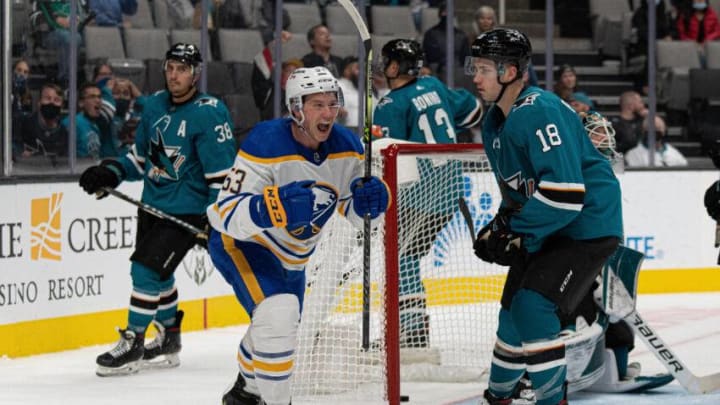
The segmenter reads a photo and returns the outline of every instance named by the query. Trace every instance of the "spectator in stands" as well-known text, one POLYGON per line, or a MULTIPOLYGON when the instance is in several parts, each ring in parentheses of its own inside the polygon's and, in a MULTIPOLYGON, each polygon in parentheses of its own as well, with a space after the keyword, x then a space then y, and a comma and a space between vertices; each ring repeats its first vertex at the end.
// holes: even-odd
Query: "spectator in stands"
POLYGON ((142 109, 142 94, 134 83, 127 79, 119 78, 114 80, 112 91, 112 95, 115 106, 115 114, 112 123, 112 131, 119 142, 119 146, 118 150, 120 154, 124 154, 130 146, 134 145, 135 135, 135 131, 139 122, 142 109), (139 108, 134 108, 137 103, 139 108))
POLYGON ((15 136, 23 145, 21 156, 26 157, 38 155, 44 155, 52 158, 56 156, 67 156, 68 133, 65 126, 61 125, 61 111, 64 100, 62 88, 52 83, 45 83, 41 88, 37 111, 31 115, 23 118, 16 129, 15 136))
MULTIPOLYGON (((55 79, 64 87, 68 82, 69 68, 70 44, 71 40, 70 25, 70 4, 68 0, 47 1, 35 0, 33 7, 33 11, 30 17, 33 28, 44 48, 57 50, 58 54, 58 71, 55 79)), ((78 0, 78 33, 80 33, 85 24, 94 17, 83 7, 86 3, 78 0)), ((77 41, 79 47, 82 43, 82 36, 78 34, 77 41)))
POLYGON ((353 130, 359 127, 359 116, 360 104, 358 86, 359 74, 360 72, 358 58, 354 56, 347 56, 343 61, 341 69, 341 76, 338 80, 338 84, 342 90, 344 101, 344 105, 341 109, 338 116, 338 122, 353 130))
MULTIPOLYGON (((103 157, 119 156, 119 143, 112 133, 110 125, 97 125, 102 122, 101 114, 102 94, 101 90, 96 83, 84 83, 79 90, 79 112, 76 117, 76 139, 77 137, 76 153, 78 158, 91 158, 96 160, 103 157)), ((69 130, 69 120, 67 116, 61 123, 69 130)))
MULTIPOLYGON (((274 119, 274 106, 273 101, 274 97, 273 68, 271 44, 266 47, 255 57, 251 83, 254 100, 257 108, 259 109, 261 120, 274 119)), ((286 116, 288 113, 284 100, 285 96, 285 85, 288 78, 294 70, 304 66, 301 60, 294 58, 282 62, 280 83, 281 93, 280 100, 281 116, 286 116)))
POLYGON ((704 46, 705 42, 720 38, 720 23, 717 15, 715 11, 707 2, 707 0, 693 0, 692 5, 692 12, 685 11, 679 13, 677 21, 677 28, 680 41, 681 40, 695 41, 698 46, 698 51, 700 55, 703 66, 705 65, 705 55, 704 46))
MULTIPOLYGON (((21 121, 26 117, 32 114, 33 104, 33 100, 27 83, 30 71, 29 64, 24 59, 20 59, 14 64, 13 69, 11 100, 11 113, 13 133, 18 134, 17 128, 21 125, 21 121)), ((14 137, 13 142, 13 155, 21 153, 23 149, 20 137, 14 137)))
MULTIPOLYGON (((260 31, 264 43, 268 44, 274 39, 275 21, 275 1, 261 0, 249 0, 250 6, 250 15, 245 18, 248 23, 247 28, 256 29, 260 31)), ((291 19, 286 9, 282 9, 282 26, 283 30, 281 35, 284 41, 288 40, 291 34, 285 30, 290 26, 291 19)), ((228 1, 237 1, 235 0, 225 0, 228 1)), ((242 27, 233 27, 236 28, 244 28, 242 27)))
POLYGON ((340 76, 340 68, 342 64, 342 59, 338 56, 331 54, 332 42, 332 38, 329 29, 324 24, 318 24, 309 29, 307 33, 307 40, 312 50, 313 51, 303 56, 302 60, 304 67, 311 67, 322 66, 327 68, 336 78, 340 76))
POLYGON ((562 98, 569 102, 578 113, 583 112, 587 112, 592 109, 594 106, 592 101, 586 93, 577 90, 577 76, 574 67, 564 63, 557 72, 556 81, 554 91, 562 98))
MULTIPOLYGON (((432 27, 424 34, 422 45, 428 67, 435 72, 438 77, 443 77, 447 59, 446 53, 447 49, 446 41, 447 42, 446 36, 448 19, 447 16, 447 6, 446 2, 442 2, 438 8, 438 12, 439 20, 438 24, 432 27)), ((454 44, 455 66, 464 66, 465 58, 469 55, 470 49, 468 37, 466 33, 454 26, 454 44)))
POLYGON ((89 0, 89 5, 90 11, 94 13, 95 17, 94 21, 97 26, 116 27, 123 26, 123 15, 134 15, 137 11, 138 5, 137 0, 89 0))
POLYGON ((635 91, 627 91, 622 93, 619 99, 620 115, 616 117, 611 118, 612 125, 616 132, 616 148, 617 152, 624 154, 630 149, 637 145, 641 138, 642 132, 642 124, 644 117, 648 115, 648 110, 643 101, 639 93, 635 91))
MULTIPOLYGON (((635 10, 632 17, 632 27, 636 34, 636 41, 630 45, 629 54, 634 57, 642 56, 646 58, 647 54, 648 34, 648 5, 647 1, 640 1, 640 7, 635 10)), ((656 6, 656 33, 655 38, 659 40, 672 40, 675 27, 670 13, 666 10, 664 1, 660 1, 656 6)), ((636 78, 636 84, 638 88, 642 88, 643 93, 647 94, 647 59, 645 59, 644 66, 636 78)))
MULTIPOLYGON (((664 120, 660 117, 656 115, 655 120, 655 143, 654 166, 659 167, 670 167, 687 166, 688 162, 681 152, 669 143, 665 142, 666 128, 664 120)), ((647 117, 643 122, 643 134, 642 141, 638 143, 635 147, 627 151, 625 155, 625 162, 628 167, 650 167, 650 161, 648 145, 648 133, 647 135, 648 124, 647 117)))
POLYGON ((475 33, 478 35, 491 30, 494 29, 497 24, 497 20, 495 10, 490 6, 485 5, 479 7, 474 14, 473 27, 474 25, 475 33))
POLYGON ((156 1, 166 1, 169 20, 170 29, 188 29, 192 27, 192 24, 195 13, 195 6, 192 0, 153 0, 156 1))

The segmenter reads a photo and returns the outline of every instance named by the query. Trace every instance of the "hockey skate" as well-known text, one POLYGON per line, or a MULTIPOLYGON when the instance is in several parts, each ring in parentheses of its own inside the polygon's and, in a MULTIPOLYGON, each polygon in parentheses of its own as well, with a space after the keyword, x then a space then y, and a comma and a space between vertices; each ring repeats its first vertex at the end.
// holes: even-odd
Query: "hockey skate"
POLYGON ((250 393, 245 390, 245 381, 241 373, 238 373, 237 379, 232 387, 222 396, 222 405, 263 405, 264 403, 259 396, 250 393))
POLYGON ((156 338, 144 347, 143 368, 148 369, 159 369, 176 367, 180 365, 179 353, 182 347, 181 343, 180 328, 184 313, 182 310, 176 312, 175 323, 170 327, 166 328, 159 322, 153 320, 157 333, 156 338))
POLYGON ((96 360, 97 366, 96 374, 101 377, 127 375, 136 373, 140 370, 144 351, 144 335, 127 329, 117 329, 121 337, 116 346, 111 350, 98 356, 96 360))

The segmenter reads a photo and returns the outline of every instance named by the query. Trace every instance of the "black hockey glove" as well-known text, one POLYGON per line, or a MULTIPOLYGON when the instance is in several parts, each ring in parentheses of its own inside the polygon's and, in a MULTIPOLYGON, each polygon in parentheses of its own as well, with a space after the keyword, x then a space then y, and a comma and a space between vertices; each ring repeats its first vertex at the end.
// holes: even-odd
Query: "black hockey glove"
POLYGON ((200 229, 203 230, 203 233, 195 234, 195 244, 207 250, 208 250, 208 243, 210 228, 207 215, 202 215, 200 219, 201 223, 200 229))
POLYGON ((709 216, 717 221, 720 219, 720 181, 715 181, 706 191, 704 198, 704 202, 707 212, 709 216))
POLYGON ((510 216, 508 213, 501 210, 495 217, 478 232, 477 237, 473 245, 476 256, 482 260, 491 263, 496 263, 503 266, 508 266, 516 259, 524 254, 521 237, 511 231, 509 224, 510 216))
POLYGON ((81 175, 79 181, 79 185, 89 194, 98 194, 98 199, 105 198, 108 194, 100 190, 105 187, 116 188, 124 175, 124 170, 119 162, 107 159, 101 162, 101 164, 87 168, 81 175))

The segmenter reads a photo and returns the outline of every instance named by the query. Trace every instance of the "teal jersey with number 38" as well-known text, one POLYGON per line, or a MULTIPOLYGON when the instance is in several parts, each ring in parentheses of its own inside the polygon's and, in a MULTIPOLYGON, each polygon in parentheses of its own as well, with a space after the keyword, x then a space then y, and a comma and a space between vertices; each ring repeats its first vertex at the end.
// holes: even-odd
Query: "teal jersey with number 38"
POLYGON ((385 137, 421 143, 434 144, 456 143, 456 136, 458 131, 478 124, 482 115, 482 108, 478 99, 465 89, 449 89, 435 77, 429 76, 422 76, 399 88, 393 90, 381 99, 378 103, 373 115, 373 133, 385 137))

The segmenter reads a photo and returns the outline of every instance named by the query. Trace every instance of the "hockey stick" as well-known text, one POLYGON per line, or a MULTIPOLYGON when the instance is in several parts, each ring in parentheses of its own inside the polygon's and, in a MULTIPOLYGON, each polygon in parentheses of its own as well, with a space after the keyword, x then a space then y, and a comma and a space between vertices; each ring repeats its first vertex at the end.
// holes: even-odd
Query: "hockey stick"
POLYGON ((191 232, 198 238, 207 240, 208 238, 206 231, 200 229, 191 224, 151 206, 133 198, 115 189, 108 187, 103 187, 102 192, 109 194, 136 206, 145 211, 159 218, 167 220, 191 232))
POLYGON ((459 209, 468 227, 470 232, 471 240, 474 244, 475 240, 475 236, 474 223, 471 213, 467 204, 464 198, 460 197, 458 200, 459 209))
MULTIPOLYGON (((703 394, 715 391, 720 389, 720 373, 716 373, 711 375, 698 377, 691 372, 678 357, 662 340, 652 328, 647 324, 635 309, 623 318, 662 364, 689 393, 696 394, 703 394)), ((614 272, 609 271, 610 281, 618 287, 613 289, 615 293, 625 295, 627 299, 632 299, 629 293, 620 279, 614 272)), ((463 201, 459 203, 461 212, 469 229, 473 230, 473 222, 466 204, 463 201)))
POLYGON ((662 340, 657 334, 643 319, 637 311, 634 311, 625 318, 627 322, 648 348, 663 365, 688 392, 694 394, 706 394, 720 389, 720 373, 717 373, 705 376, 697 376, 691 372, 679 358, 662 340))
MULTIPOLYGON (((368 28, 358 10, 350 0, 338 0, 339 4, 344 8, 352 20, 358 31, 364 46, 365 56, 365 109, 363 129, 363 139, 365 146, 365 178, 369 179, 371 175, 371 160, 372 156, 371 149, 372 101, 372 42, 368 28)), ((367 351, 370 347, 370 335, 369 331, 370 319, 370 248, 371 226, 370 214, 364 216, 363 266, 362 323, 362 348, 367 351)))

